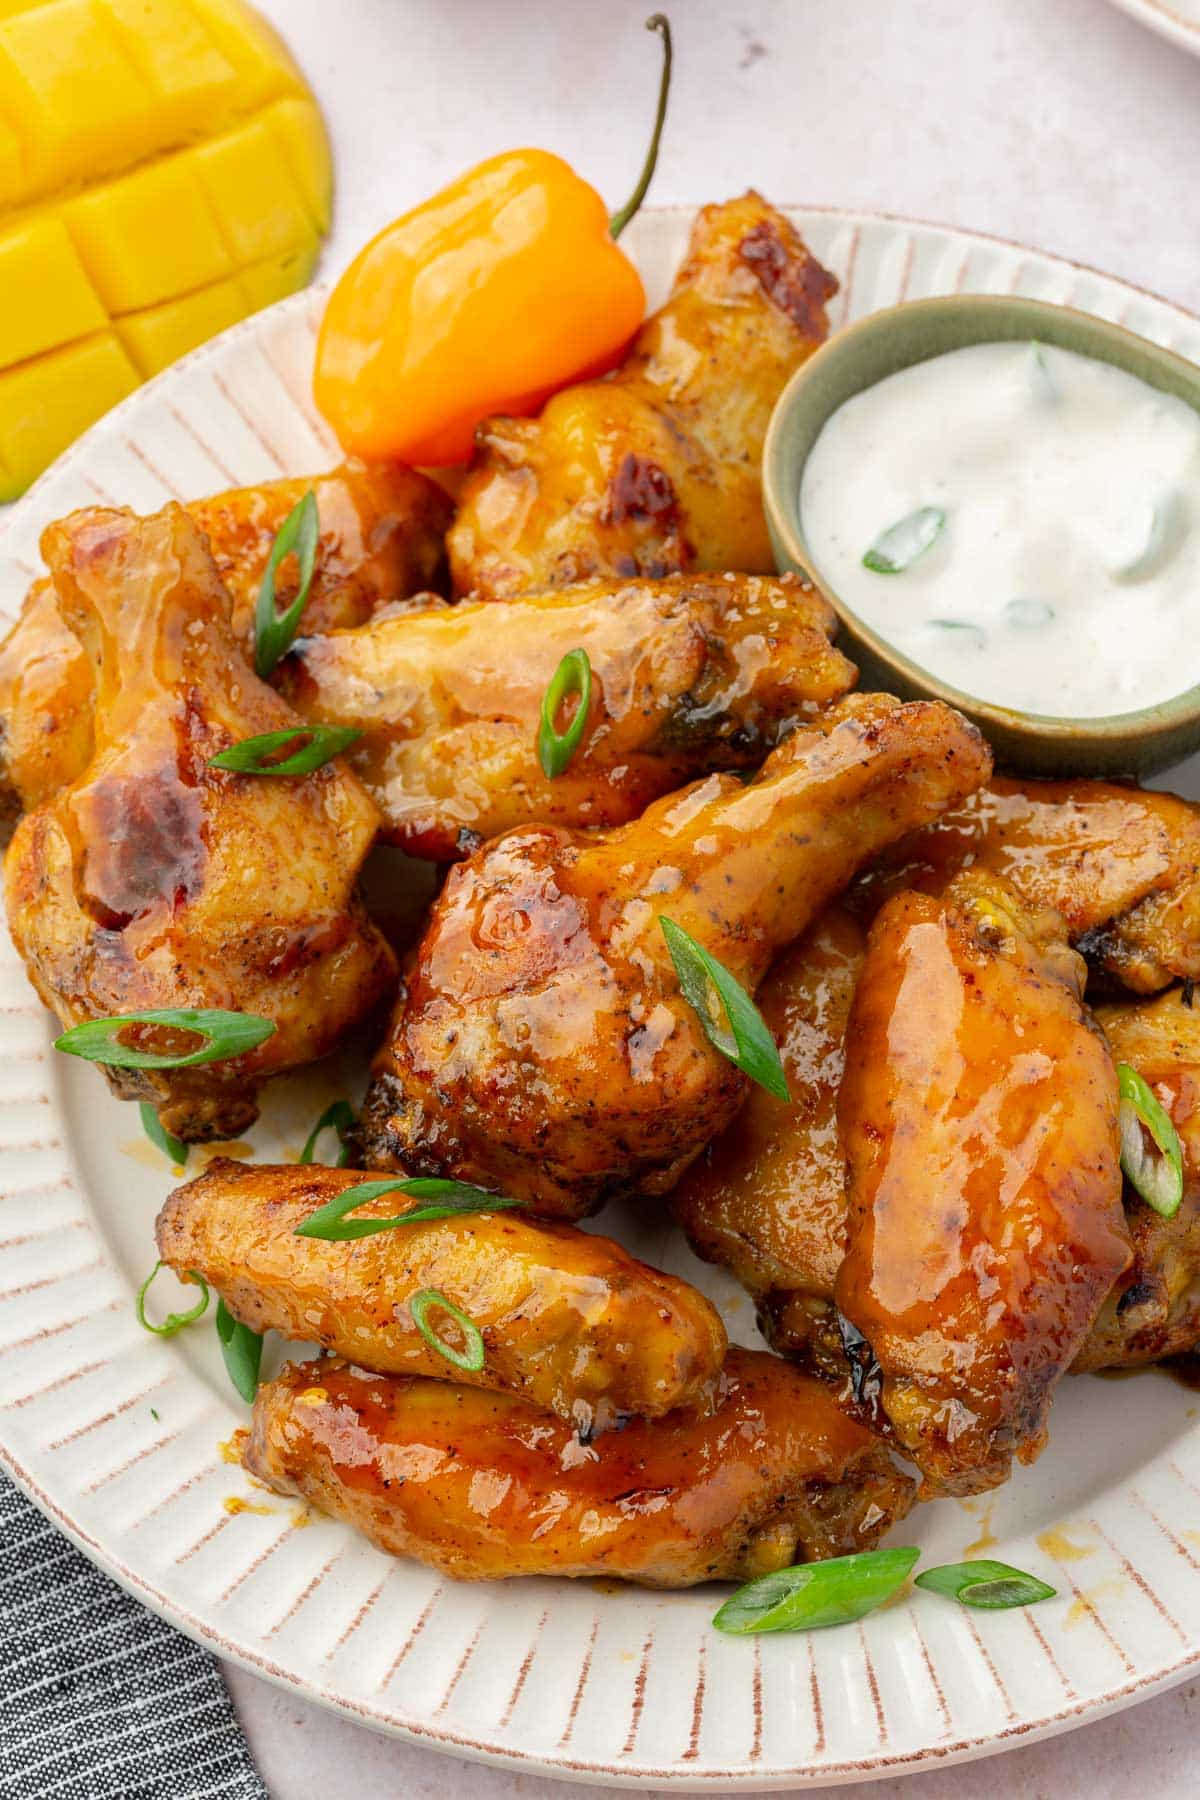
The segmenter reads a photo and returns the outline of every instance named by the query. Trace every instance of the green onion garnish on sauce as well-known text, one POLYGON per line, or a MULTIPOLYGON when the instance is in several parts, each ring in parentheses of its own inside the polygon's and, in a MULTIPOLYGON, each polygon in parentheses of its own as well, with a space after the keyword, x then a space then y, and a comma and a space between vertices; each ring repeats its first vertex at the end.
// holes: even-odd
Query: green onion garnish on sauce
POLYGON ((466 1372, 477 1373, 484 1367, 485 1349, 482 1334, 473 1320, 437 1289, 424 1289, 413 1294, 408 1302, 414 1325, 430 1347, 455 1367, 466 1372), (458 1324, 464 1339, 464 1348, 460 1350, 438 1335, 428 1321, 428 1312, 435 1307, 446 1313, 458 1324))
POLYGON ((263 1344, 263 1338, 232 1316, 223 1300, 219 1300, 216 1310, 215 1323, 226 1369, 237 1392, 249 1404, 253 1404, 257 1391, 263 1344))
POLYGON ((981 651, 986 647, 986 635, 982 628, 972 622, 940 617, 928 619, 928 624, 931 628, 951 634, 965 648, 981 651))
POLYGON ((295 1228, 295 1235, 334 1242, 355 1240, 395 1228, 466 1214, 499 1211, 523 1206, 525 1202, 503 1196, 473 1185, 442 1178, 383 1178, 361 1182, 347 1188, 295 1228), (430 1203, 399 1215, 382 1218, 348 1219, 346 1215, 382 1195, 395 1192, 430 1203))
POLYGON ((283 522, 276 535, 260 585, 255 614, 255 669, 260 678, 266 679, 289 649, 297 633, 301 616, 308 599, 313 578, 320 531, 319 513, 314 492, 310 489, 283 522), (276 581, 279 568, 287 555, 296 554, 300 578, 298 591, 290 606, 281 614, 276 608, 276 581))
POLYGON ((147 1138, 176 1166, 186 1166, 189 1147, 164 1128, 153 1103, 142 1101, 139 1108, 141 1122, 147 1138))
POLYGON ((1015 628, 1023 630, 1040 628, 1052 622, 1055 615, 1054 608, 1046 602, 1032 599, 1019 598, 1008 602, 1005 608, 1006 622, 1015 628))
POLYGON ((755 1579, 736 1591, 715 1614, 712 1622, 717 1629, 732 1634, 821 1629, 856 1621, 880 1606, 903 1585, 920 1556, 918 1547, 900 1547, 858 1553, 784 1569, 755 1579))
POLYGON ((1134 583, 1155 574, 1161 565, 1168 560, 1176 542, 1179 505, 1175 492, 1169 492, 1149 509, 1149 515, 1143 540, 1138 550, 1124 562, 1111 571, 1114 580, 1124 583, 1134 583))
POLYGON ((878 537, 862 558, 863 566, 875 573, 890 575, 904 572, 930 549, 940 536, 946 524, 946 511, 941 507, 925 505, 891 526, 878 537))
POLYGON ((276 1031, 273 1022, 258 1016, 217 1009, 162 1008, 84 1022, 61 1035, 54 1043, 55 1050, 114 1067, 162 1069, 186 1068, 234 1058, 256 1048, 276 1031), (139 1049, 121 1042, 121 1034, 135 1025, 184 1032, 206 1041, 190 1052, 158 1053, 139 1049))
POLYGON ((578 749, 588 722, 591 694, 591 669, 587 650, 576 648, 564 654, 543 695, 537 745, 540 764, 547 779, 555 779, 564 773, 578 749), (568 724, 560 731, 556 722, 560 709, 571 696, 577 696, 576 708, 568 724))
POLYGON ((1035 400, 1043 406, 1052 406, 1058 403, 1059 393, 1050 371, 1046 347, 1037 340, 1030 340, 1030 366, 1031 384, 1035 400))
POLYGON ((209 759, 209 766, 237 773, 279 777, 306 775, 322 767, 364 735, 359 728, 323 725, 301 725, 296 727, 256 735, 232 745, 209 759), (290 743, 298 746, 288 756, 279 755, 290 743))
POLYGON ((336 1133, 340 1147, 335 1167, 345 1167, 351 1152, 346 1138, 356 1123, 354 1111, 346 1100, 339 1100, 332 1103, 322 1114, 314 1126, 300 1154, 299 1161, 303 1166, 314 1163, 316 1146, 321 1134, 327 1130, 332 1130, 336 1133))
POLYGON ((983 1559, 938 1566, 916 1576, 915 1586, 958 1600, 961 1604, 984 1610, 1000 1610, 1025 1606, 1055 1597, 1056 1590, 1038 1578, 998 1561, 983 1559))
POLYGON ((146 1317, 145 1304, 148 1291, 155 1278, 164 1265, 161 1261, 157 1261, 149 1274, 139 1287, 135 1299, 135 1314, 139 1323, 146 1331, 168 1339, 202 1316, 208 1307, 210 1296, 208 1286, 199 1274, 193 1271, 184 1271, 179 1274, 179 1279, 197 1286, 201 1292, 201 1298, 190 1310, 180 1313, 168 1313, 162 1324, 154 1324, 146 1317))
POLYGON ((790 1100, 789 1088, 775 1040, 751 998, 725 966, 673 920, 661 915, 659 920, 684 998, 695 1012, 703 1030, 716 1049, 774 1097, 785 1102, 790 1100), (721 1024, 722 1012, 727 1024, 721 1024))
POLYGON ((1144 1201, 1166 1219, 1176 1214, 1183 1198, 1183 1154, 1173 1122, 1147 1083, 1130 1065, 1117 1063, 1121 1152, 1121 1165, 1125 1175, 1144 1201))

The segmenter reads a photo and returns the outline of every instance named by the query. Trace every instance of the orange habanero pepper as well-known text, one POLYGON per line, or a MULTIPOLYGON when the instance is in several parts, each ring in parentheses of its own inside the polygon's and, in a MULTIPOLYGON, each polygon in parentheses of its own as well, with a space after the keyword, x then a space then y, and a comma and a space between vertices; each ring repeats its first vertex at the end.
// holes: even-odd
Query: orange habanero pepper
POLYGON ((341 277, 328 302, 318 340, 314 384, 316 403, 348 453, 438 467, 469 457, 477 423, 492 414, 526 415, 537 411, 549 395, 579 374, 597 375, 614 366, 645 315, 645 293, 638 273, 614 240, 641 203, 653 173, 669 90, 671 45, 668 21, 657 13, 646 23, 663 37, 664 61, 654 132, 640 181, 628 204, 610 219, 600 195, 556 155, 530 148, 487 159, 374 237, 341 277))

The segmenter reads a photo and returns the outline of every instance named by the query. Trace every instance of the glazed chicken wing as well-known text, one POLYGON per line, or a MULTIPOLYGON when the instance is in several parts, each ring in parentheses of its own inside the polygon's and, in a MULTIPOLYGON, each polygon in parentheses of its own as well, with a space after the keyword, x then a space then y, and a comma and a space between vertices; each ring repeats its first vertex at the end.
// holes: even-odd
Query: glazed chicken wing
POLYGON ((1124 1201, 1134 1250, 1131 1263, 1110 1294, 1074 1365, 1076 1370, 1134 1366, 1191 1351, 1200 1341, 1200 1009, 1189 1005, 1178 988, 1152 1000, 1098 1008, 1096 1017, 1108 1038, 1115 1060, 1131 1065, 1151 1087, 1174 1122, 1184 1154, 1184 1193, 1178 1212, 1168 1220, 1144 1202, 1127 1182, 1124 1201))
MULTIPOLYGON (((268 1075, 317 1059, 375 1007, 394 976, 390 951, 363 911, 355 881, 378 824, 374 806, 355 778, 335 761, 304 778, 265 778, 213 769, 208 759, 234 741, 297 723, 295 715, 243 662, 228 622, 229 604, 199 530, 182 509, 174 505, 149 520, 122 511, 89 510, 48 529, 42 544, 68 622, 91 656, 96 682, 95 750, 80 779, 20 822, 6 858, 6 897, 11 931, 37 992, 65 1026, 154 1007, 221 1008, 266 1017, 276 1029, 261 1046, 235 1060, 170 1070, 110 1070, 118 1094, 155 1101, 165 1128, 185 1139, 234 1135, 256 1117, 255 1090, 268 1075)), ((171 1054, 195 1049, 194 1041, 154 1043, 171 1054)))
MULTIPOLYGON (((338 1243, 297 1236, 296 1227, 347 1188, 371 1177, 347 1170, 293 1165, 271 1167, 221 1160, 167 1198, 157 1223, 159 1256, 179 1272, 194 1270, 219 1292, 232 1314, 258 1332, 272 1327, 291 1340, 312 1341, 378 1371, 441 1378, 514 1393, 592 1433, 628 1414, 655 1416, 700 1399, 721 1368, 726 1336, 714 1307, 686 1282, 643 1265, 614 1241, 569 1227, 535 1223, 514 1210, 451 1216, 338 1243), (435 1288, 469 1317, 482 1333, 486 1361, 477 1374, 462 1372, 432 1348, 417 1328, 407 1304, 411 1294, 435 1288)), ((354 1218, 394 1217, 423 1204, 392 1192, 354 1211, 354 1218)), ((433 1326, 449 1340, 461 1335, 449 1316, 436 1311, 433 1326)))
POLYGON ((739 199, 701 210, 670 298, 642 327, 623 366, 607 377, 568 388, 551 399, 537 419, 496 418, 479 427, 476 455, 448 541, 454 590, 487 599, 505 598, 601 575, 655 577, 688 570, 768 572, 775 568, 762 509, 760 461, 769 415, 786 381, 827 335, 825 304, 837 287, 784 217, 751 191, 739 199))
POLYGON ((888 854, 862 885, 867 902, 911 886, 937 892, 958 870, 970 865, 992 872, 1010 884, 1027 906, 1052 908, 1062 915, 1077 948, 1128 988, 1149 994, 1179 978, 1200 978, 1200 808, 1173 795, 1092 780, 1020 782, 998 778, 888 854))
POLYGON ((989 773, 990 757, 976 730, 946 706, 871 696, 848 700, 785 740, 751 785, 719 774, 654 804, 636 823, 594 837, 547 827, 509 833, 452 870, 439 897, 373 1076, 360 1128, 367 1165, 454 1174, 527 1200, 539 1211, 575 1218, 614 1194, 665 1192, 746 1097, 746 1078, 710 1042, 680 990, 659 921, 666 916, 691 934, 753 992, 775 952, 793 940, 870 855, 965 793, 989 773))
POLYGON ((514 600, 503 607, 459 604, 302 642, 282 672, 281 688, 306 719, 356 726, 365 734, 348 759, 379 804, 390 839, 414 854, 445 861, 467 854, 486 839, 525 823, 610 827, 636 817, 649 802, 707 769, 756 765, 796 721, 845 694, 856 679, 853 666, 830 643, 836 616, 818 592, 796 581, 737 576, 692 577, 649 583, 595 582, 552 595, 514 600), (542 771, 536 746, 542 697, 563 656, 580 646, 591 666, 591 703, 585 737, 567 769, 551 781, 542 771))
POLYGON ((659 1421, 638 1420, 582 1446, 570 1426, 510 1396, 409 1377, 373 1375, 334 1360, 292 1366, 259 1388, 244 1464, 252 1474, 280 1492, 297 1494, 358 1528, 384 1551, 424 1561, 457 1580, 540 1575, 616 1577, 658 1588, 684 1587, 713 1579, 746 1579, 790 1565, 868 1548, 912 1506, 913 1487, 867 1430, 841 1412, 825 1388, 775 1357, 731 1349, 713 1410, 680 1410, 659 1421))
MULTIPOLYGON (((324 477, 270 482, 196 502, 187 509, 203 530, 231 601, 234 632, 248 654, 258 589, 277 530, 310 486, 316 497, 321 524, 314 576, 304 614, 305 631, 315 633, 361 624, 381 606, 441 584, 444 573, 444 535, 451 509, 448 497, 432 481, 400 466, 347 463, 324 477)), ((92 754, 93 671, 90 656, 66 622, 52 581, 35 583, 18 620, 0 646, 0 810, 31 810, 81 775, 92 754)), ((298 576, 293 558, 280 568, 276 593, 280 608, 295 598, 298 576)))
POLYGON ((32 584, 18 620, 0 644, 0 819, 9 817, 51 798, 83 771, 92 753, 94 690, 92 663, 75 634, 65 625, 54 583, 47 578, 32 584))
MULTIPOLYGON (((305 633, 317 634, 360 626, 382 607, 418 594, 442 591, 447 578, 444 536, 454 511, 448 494, 432 480, 400 464, 350 461, 324 475, 274 481, 217 495, 191 504, 187 509, 207 536, 217 569, 232 599, 232 626, 239 639, 250 642, 259 587, 276 535, 288 515, 311 488, 318 507, 320 529, 313 580, 302 618, 305 633)), ((284 610, 298 592, 298 571, 293 560, 281 567, 276 586, 277 607, 284 610)))
POLYGON ((1121 1203, 1116 1074, 1106 1043, 1082 1008, 1083 963, 1066 943, 1058 915, 1028 911, 996 878, 967 873, 953 881, 941 900, 915 892, 895 896, 874 921, 851 1012, 838 1114, 847 1161, 847 1251, 836 1281, 837 1306, 866 1338, 882 1375, 882 1404, 901 1447, 920 1466, 928 1491, 976 1493, 1007 1478, 1013 1456, 1031 1462, 1044 1446, 1052 1390, 1075 1356, 1131 1254, 1121 1203))
POLYGON ((699 1256, 728 1268, 756 1301, 760 1326, 774 1349, 807 1361, 838 1379, 848 1373, 833 1299, 836 1278, 845 1248, 845 1162, 837 1120, 837 1103, 845 1059, 845 1031, 866 942, 864 927, 836 903, 771 967, 756 1000, 777 1043, 792 1097, 789 1105, 756 1086, 726 1129, 685 1173, 671 1195, 672 1210, 699 1256))
MULTIPOLYGON (((756 1301, 760 1326, 773 1348, 842 1381, 851 1373, 834 1300, 835 1281, 845 1246, 845 1160, 836 1123, 837 1094, 843 1068, 846 1024, 865 945, 864 927, 837 905, 771 967, 757 1001, 777 1040, 794 1099, 788 1108, 756 1088, 726 1130, 690 1168, 671 1195, 672 1208, 698 1254, 729 1269, 756 1301)), ((1184 1153, 1184 1199, 1174 1219, 1163 1219, 1126 1184, 1124 1202, 1133 1258, 1110 1292, 1074 1363, 1072 1371, 1131 1366, 1191 1351, 1200 1340, 1200 1008, 1189 1008, 1178 989, 1149 1001, 1100 1007, 1096 1014, 1117 1060, 1128 1062, 1151 1084, 1176 1123, 1184 1153)))

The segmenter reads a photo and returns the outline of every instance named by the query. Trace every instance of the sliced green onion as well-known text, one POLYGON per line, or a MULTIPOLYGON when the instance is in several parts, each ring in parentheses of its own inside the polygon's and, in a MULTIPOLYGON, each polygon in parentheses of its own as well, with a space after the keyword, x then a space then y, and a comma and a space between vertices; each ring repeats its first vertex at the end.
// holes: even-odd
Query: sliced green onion
POLYGON ((146 1295, 157 1274, 165 1265, 158 1260, 138 1290, 135 1299, 135 1313, 139 1324, 147 1331, 165 1338, 171 1337, 188 1325, 199 1319, 207 1309, 210 1297, 208 1286, 199 1274, 193 1271, 184 1271, 179 1274, 178 1279, 197 1285, 201 1291, 201 1297, 194 1307, 184 1313, 169 1313, 163 1322, 157 1325, 147 1319, 145 1309, 146 1295))
POLYGON ((1045 345, 1033 339, 1030 343, 1031 361, 1031 383, 1035 400, 1044 406, 1057 405, 1060 396, 1056 385, 1051 374, 1045 345))
POLYGON ((334 1102, 322 1113, 305 1143, 299 1158, 300 1165, 313 1164, 317 1141, 325 1130, 334 1130, 338 1137, 340 1148, 335 1167, 344 1167, 349 1160, 350 1148, 347 1142, 347 1136, 356 1123, 354 1111, 346 1100, 339 1100, 334 1102))
POLYGON ((289 649, 296 635, 313 579, 320 532, 319 514, 314 492, 310 488, 283 522, 275 538, 260 585, 255 614, 255 669, 260 678, 266 678, 289 649), (296 554, 300 576, 299 588, 291 605, 281 614, 276 607, 276 579, 281 562, 292 552, 296 554))
POLYGON ((303 725, 294 728, 260 734, 234 744, 209 759, 209 766, 238 773, 268 776, 302 776, 318 770, 364 735, 359 728, 323 725, 303 725), (298 748, 284 758, 276 754, 290 743, 298 743, 298 748))
POLYGON ((153 1103, 141 1101, 139 1110, 142 1126, 147 1137, 174 1165, 185 1166, 188 1158, 188 1146, 164 1129, 153 1103))
POLYGON ((543 695, 537 747, 542 770, 549 780, 563 774, 578 749, 587 725, 591 694, 591 668, 586 650, 577 648, 565 653, 543 695), (578 695, 578 703, 571 721, 561 733, 557 729, 556 720, 559 709, 571 694, 578 695))
POLYGON ((218 1301, 215 1318, 217 1331, 227 1372, 237 1392, 249 1404, 253 1404, 257 1391, 263 1344, 262 1337, 233 1317, 222 1300, 218 1301))
POLYGON ((791 1100, 787 1080, 775 1040, 753 1001, 725 966, 674 921, 662 915, 659 920, 684 998, 695 1012, 704 1031, 716 1049, 774 1097, 785 1102, 791 1100), (728 1030, 719 1023, 719 1008, 714 1005, 714 992, 728 1022, 728 1030))
POLYGON ((964 647, 970 647, 982 652, 986 645, 986 634, 980 626, 971 622, 945 618, 931 618, 927 622, 931 628, 957 635, 964 647))
POLYGON ((1130 1066, 1120 1062, 1117 1067, 1120 1102, 1119 1111, 1122 1171, 1144 1201, 1165 1218, 1173 1217, 1182 1202, 1184 1184, 1182 1147, 1172 1121, 1144 1079, 1130 1066))
POLYGON ((1005 609, 1006 621, 1013 627, 1023 630, 1040 628, 1052 622, 1055 616, 1055 609, 1046 602, 1037 600, 1018 598, 1007 603, 1005 609))
POLYGON ((645 22, 645 29, 660 33, 663 47, 663 61, 652 137, 638 182, 631 197, 610 219, 610 233, 616 240, 641 207, 655 171, 666 113, 672 72, 673 50, 670 23, 662 13, 654 13, 645 22))
POLYGON ((879 536, 863 556, 863 566, 874 572, 889 575, 903 572, 927 552, 941 535, 946 523, 945 509, 935 506, 926 506, 919 509, 892 525, 879 536))
POLYGON ((1173 553, 1178 535, 1179 505, 1177 495, 1172 491, 1148 508, 1148 517, 1141 545, 1133 555, 1111 571, 1114 580, 1124 583, 1133 583, 1153 575, 1173 553))
POLYGON ((347 1188, 295 1228, 295 1235, 329 1241, 351 1241, 398 1227, 466 1214, 498 1211, 523 1206, 525 1202, 495 1194, 476 1186, 443 1178, 375 1178, 347 1188), (397 1192, 432 1203, 400 1215, 383 1218, 348 1219, 344 1216, 383 1194, 397 1192))
POLYGON ((482 1334, 474 1321, 437 1289, 423 1289, 411 1295, 408 1304, 415 1326, 430 1347, 458 1369, 474 1374, 484 1368, 485 1350, 482 1334), (466 1348, 460 1351, 437 1335, 426 1316, 433 1306, 441 1309, 457 1322, 463 1332, 466 1348))
POLYGON ((733 1634, 820 1629, 855 1621, 878 1607, 899 1589, 920 1557, 918 1547, 899 1547, 847 1555, 839 1558, 796 1566, 757 1578, 736 1591, 717 1612, 712 1621, 717 1629, 733 1634))
POLYGON ((915 1586, 958 1600, 964 1605, 987 1610, 998 1610, 1029 1605, 1056 1596, 1056 1590, 1038 1578, 998 1561, 983 1559, 938 1566, 925 1571, 916 1578, 915 1586))
POLYGON ((88 1021, 68 1030, 53 1043, 55 1050, 112 1066, 132 1068, 186 1068, 234 1058, 257 1047, 275 1032, 275 1023, 254 1015, 216 1009, 165 1009, 148 1010, 88 1021), (184 1031, 208 1040, 191 1053, 161 1054, 139 1050, 119 1042, 120 1033, 137 1024, 184 1031))

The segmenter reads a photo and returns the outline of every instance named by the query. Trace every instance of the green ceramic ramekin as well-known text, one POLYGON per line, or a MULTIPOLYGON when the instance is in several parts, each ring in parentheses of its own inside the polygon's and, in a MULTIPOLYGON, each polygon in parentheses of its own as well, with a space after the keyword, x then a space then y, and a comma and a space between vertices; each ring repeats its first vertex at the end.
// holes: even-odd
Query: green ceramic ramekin
POLYGON ((1071 309, 1036 300, 1003 296, 957 295, 914 302, 874 313, 837 334, 794 375, 775 406, 764 449, 764 493, 768 522, 778 566, 804 574, 827 593, 841 620, 841 645, 861 667, 863 686, 886 689, 905 698, 934 697, 957 707, 983 729, 1004 768, 1035 774, 1147 775, 1177 762, 1200 747, 1200 686, 1141 710, 1083 719, 1025 713, 983 701, 946 683, 902 653, 855 613, 817 572, 804 539, 798 506, 804 464, 827 418, 848 399, 899 370, 968 344, 1033 339, 1113 364, 1200 410, 1200 367, 1116 325, 1071 309))

